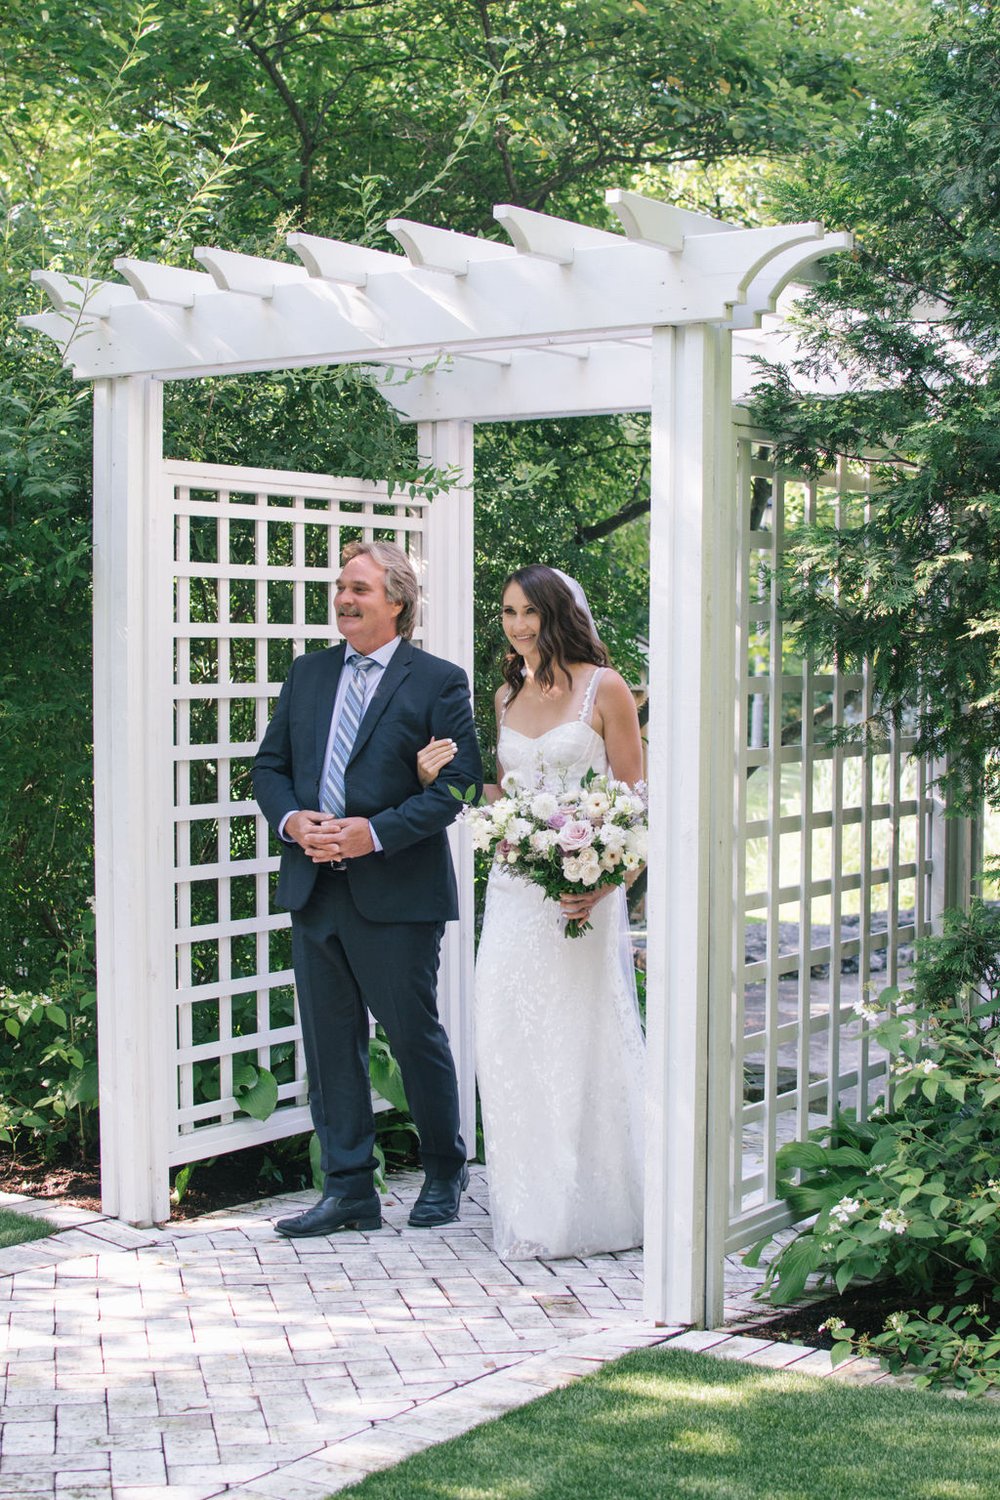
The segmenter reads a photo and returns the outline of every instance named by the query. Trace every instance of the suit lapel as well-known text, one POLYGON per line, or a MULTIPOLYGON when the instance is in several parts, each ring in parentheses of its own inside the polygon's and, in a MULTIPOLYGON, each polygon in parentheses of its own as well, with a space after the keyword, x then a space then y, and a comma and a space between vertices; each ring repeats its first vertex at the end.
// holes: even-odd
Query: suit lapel
POLYGON ((385 670, 361 721, 348 764, 350 764, 367 742, 393 695, 409 674, 415 649, 409 641, 403 640, 398 646, 385 670))
POLYGON ((323 653, 315 700, 314 730, 315 734, 315 756, 318 776, 321 772, 325 756, 334 702, 346 652, 346 646, 343 642, 323 653))

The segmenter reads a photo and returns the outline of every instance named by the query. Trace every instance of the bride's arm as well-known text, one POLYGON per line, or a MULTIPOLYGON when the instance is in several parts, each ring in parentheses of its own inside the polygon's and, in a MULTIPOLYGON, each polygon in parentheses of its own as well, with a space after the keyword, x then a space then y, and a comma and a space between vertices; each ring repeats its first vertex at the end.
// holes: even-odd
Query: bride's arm
MULTIPOLYGON (((484 784, 484 800, 488 803, 496 802, 502 796, 501 785, 505 772, 498 756, 496 760, 497 782, 484 784)), ((495 695, 494 703, 497 729, 497 740, 499 741, 502 713, 505 704, 510 690, 506 684, 501 684, 495 695)))
POLYGON ((599 684, 596 701, 595 726, 602 735, 605 742, 611 773, 615 778, 632 786, 645 779, 643 744, 636 705, 631 691, 623 678, 615 671, 611 670, 604 673, 599 684))

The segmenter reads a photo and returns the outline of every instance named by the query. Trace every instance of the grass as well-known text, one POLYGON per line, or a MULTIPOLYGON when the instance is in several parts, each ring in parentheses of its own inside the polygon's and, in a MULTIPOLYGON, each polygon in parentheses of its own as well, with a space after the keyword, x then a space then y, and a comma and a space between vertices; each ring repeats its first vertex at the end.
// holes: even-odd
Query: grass
POLYGON ((56 1231, 57 1226, 46 1219, 21 1213, 15 1210, 0 1207, 0 1250, 47 1236, 56 1231))
POLYGON ((995 1403, 960 1401, 904 1389, 857 1387, 676 1351, 639 1351, 576 1383, 338 1493, 359 1500, 653 1500, 676 1496, 712 1500, 928 1500, 997 1497, 1000 1462, 1000 1424, 995 1403))

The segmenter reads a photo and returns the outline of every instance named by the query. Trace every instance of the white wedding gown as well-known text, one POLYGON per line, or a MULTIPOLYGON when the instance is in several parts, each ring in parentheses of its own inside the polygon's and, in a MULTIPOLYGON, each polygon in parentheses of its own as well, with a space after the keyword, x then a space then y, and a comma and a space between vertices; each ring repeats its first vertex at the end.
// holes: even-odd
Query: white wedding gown
MULTIPOLYGON (((494 867, 490 875, 476 969, 476 1048, 495 1249, 507 1259, 577 1257, 636 1246, 642 1242, 643 1042, 627 945, 623 890, 613 891, 594 907, 591 930, 576 938, 566 938, 559 906, 537 886, 494 867)), ((590 683, 581 716, 533 739, 502 724, 497 755, 505 771, 579 782, 588 769, 608 770, 604 741, 588 722, 594 683, 590 683)))

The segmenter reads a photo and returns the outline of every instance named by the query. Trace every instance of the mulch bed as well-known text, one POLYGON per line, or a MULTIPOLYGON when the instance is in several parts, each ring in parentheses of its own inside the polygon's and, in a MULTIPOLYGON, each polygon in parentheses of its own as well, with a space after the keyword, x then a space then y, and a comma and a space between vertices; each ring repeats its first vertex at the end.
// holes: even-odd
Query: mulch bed
MULTIPOLYGON (((181 1202, 171 1206, 171 1221, 180 1221, 283 1191, 296 1191, 309 1184, 302 1172, 290 1172, 283 1181, 264 1177, 262 1170, 268 1157, 265 1148, 249 1148, 195 1164, 181 1202)), ((0 1191, 25 1194, 39 1200, 51 1200, 100 1213, 100 1177, 97 1165, 87 1161, 53 1164, 13 1156, 3 1151, 0 1155, 0 1191)))
MULTIPOLYGON (((835 1341, 828 1330, 820 1331, 820 1325, 830 1318, 839 1318, 858 1335, 882 1333, 887 1317, 898 1311, 925 1313, 935 1305, 952 1306, 952 1295, 948 1290, 919 1294, 907 1293, 891 1282, 879 1282, 846 1289, 843 1295, 836 1294, 790 1307, 767 1309, 769 1304, 762 1303, 760 1320, 740 1324, 738 1332, 750 1336, 804 1344, 817 1348, 830 1349, 835 1341)), ((966 1294, 962 1301, 977 1301, 989 1307, 993 1288, 985 1285, 966 1294)))

